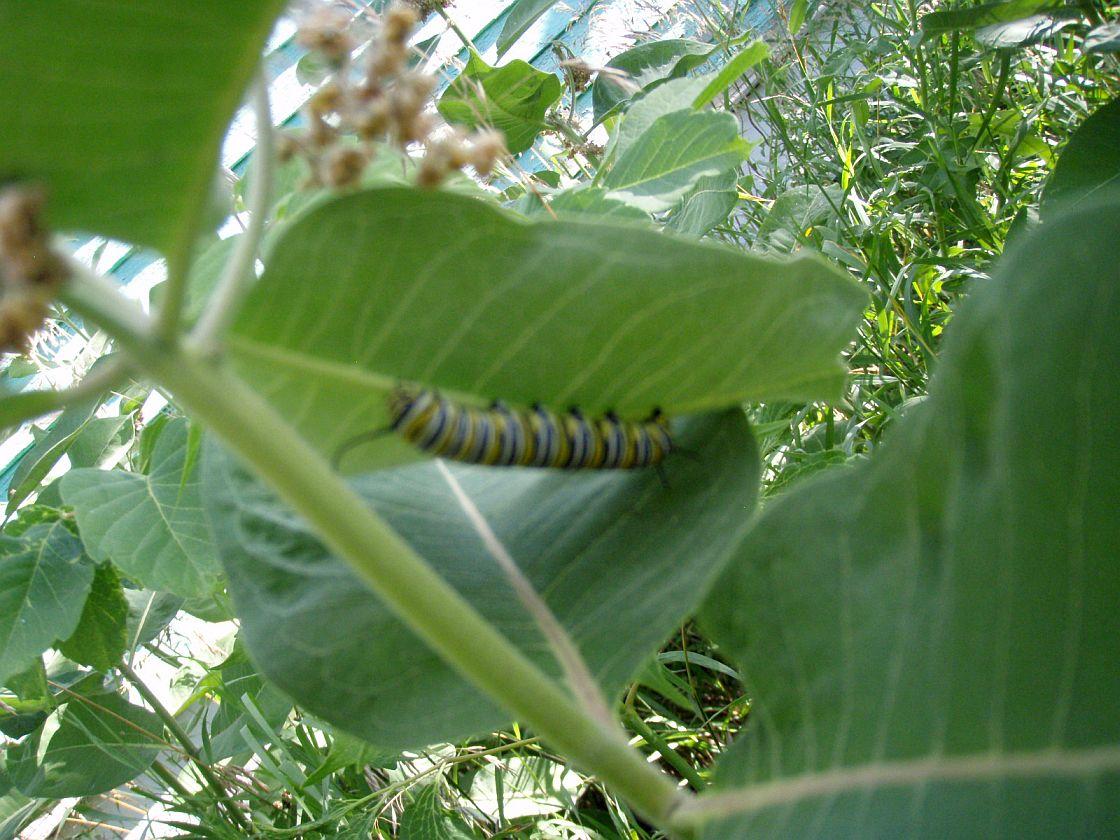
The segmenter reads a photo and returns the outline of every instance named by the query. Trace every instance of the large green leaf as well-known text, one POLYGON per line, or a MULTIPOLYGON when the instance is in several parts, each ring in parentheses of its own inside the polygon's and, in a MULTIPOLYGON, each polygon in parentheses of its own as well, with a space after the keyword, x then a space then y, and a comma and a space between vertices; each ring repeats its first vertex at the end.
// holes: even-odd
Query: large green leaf
POLYGON ((81 0, 1 1, 0 6, 0 89, 6 93, 0 119, 0 180, 25 179, 45 183, 50 192, 49 215, 55 227, 92 231, 166 250, 180 250, 189 245, 194 223, 210 198, 221 138, 249 80, 275 16, 284 4, 278 0, 244 4, 212 0, 188 3, 163 0, 133 0, 127 3, 92 3, 81 0))
POLYGON ((1120 97, 1101 107, 1085 120, 1070 139, 1041 195, 1041 207, 1043 218, 1048 218, 1055 209, 1076 203, 1096 201, 1101 195, 1120 188, 1120 97))
POLYGON ((673 78, 677 78, 703 63, 719 47, 687 39, 666 39, 638 45, 609 60, 606 70, 599 73, 592 87, 593 106, 595 121, 599 122, 613 110, 632 98, 636 93, 673 78))
POLYGON ((697 98, 714 77, 711 73, 705 75, 670 80, 634 98, 629 108, 621 118, 617 132, 612 135, 610 149, 614 155, 627 152, 652 126, 659 118, 678 111, 691 111, 697 98))
POLYGON ((1087 52, 1111 53, 1120 52, 1120 23, 1113 22, 1101 24, 1095 27, 1086 35, 1082 48, 1087 52))
POLYGON ((1120 409, 1120 200, 1083 209, 1045 226, 1002 264, 995 280, 977 290, 955 319, 927 402, 907 415, 870 461, 807 482, 775 501, 757 523, 701 613, 703 622, 726 652, 741 664, 752 705, 749 728, 721 762, 720 787, 746 782, 743 816, 711 826, 705 837, 882 836, 1114 836, 1120 828, 1116 804, 1120 795, 1120 610, 1120 449, 1113 426, 1120 409))
POLYGON ((972 35, 977 42, 992 49, 1002 49, 1027 46, 1051 39, 1062 30, 1073 25, 1082 14, 1081 10, 1071 9, 1062 15, 1050 14, 1036 15, 1008 23, 996 24, 976 30, 972 35))
MULTIPOLYGON (((665 464, 666 488, 653 470, 565 473, 553 470, 454 466, 449 474, 436 462, 370 474, 355 481, 355 489, 424 557, 515 644, 548 671, 557 672, 547 646, 455 496, 451 482, 455 479, 568 631, 609 695, 620 689, 696 604, 742 533, 757 491, 759 462, 741 410, 698 418, 679 432, 680 444, 692 454, 673 456, 665 464)), ((206 452, 207 502, 249 653, 263 673, 303 707, 380 747, 406 748, 473 735, 503 724, 509 717, 464 681, 388 610, 341 561, 330 555, 316 536, 268 491, 213 447, 206 452)))
MULTIPOLYGON (((742 76, 769 56, 769 46, 763 41, 755 41, 734 56, 717 72, 713 74, 710 80, 696 97, 693 104, 697 108, 706 105, 723 92, 742 76)), ((791 29, 793 29, 793 22, 791 18, 791 29)))
POLYGON ((448 812, 442 805, 440 798, 440 783, 437 782, 423 786, 405 808, 401 816, 399 840, 477 840, 478 836, 461 822, 461 818, 448 812))
POLYGON ((498 38, 496 46, 498 59, 505 54, 508 50, 533 24, 537 20, 552 7, 557 4, 558 0, 515 0, 509 10, 502 30, 498 38))
POLYGON ((177 615, 183 604, 183 599, 168 592, 156 592, 147 590, 125 589, 124 593, 128 608, 126 627, 127 648, 132 649, 157 637, 177 615))
POLYGON ((119 662, 127 647, 126 627, 128 607, 119 578, 111 565, 106 564, 97 568, 89 595, 85 602, 79 623, 73 634, 58 646, 59 651, 72 661, 104 671, 109 669, 119 662))
POLYGON ((94 568, 83 555, 81 542, 59 521, 32 526, 19 537, 0 536, 0 683, 30 665, 35 657, 59 639, 67 638, 73 633, 80 620, 84 602, 93 581, 94 568))
POLYGON ((64 502, 74 508, 82 538, 91 556, 99 562, 111 561, 130 578, 147 587, 187 597, 199 597, 214 591, 218 584, 219 566, 200 501, 200 479, 196 470, 184 476, 188 447, 188 424, 182 419, 169 423, 157 441, 148 476, 118 470, 76 469, 64 476, 61 486, 64 502))
POLYGON ((724 222, 738 203, 737 174, 734 170, 719 174, 700 178, 695 185, 683 198, 667 222, 667 227, 680 232, 700 236, 707 234, 712 228, 724 222))
POLYGON ((26 795, 43 798, 57 798, 92 795, 112 789, 136 777, 150 766, 162 747, 162 725, 156 715, 129 702, 115 693, 100 692, 73 696, 62 712, 56 731, 36 734, 10 751, 8 769, 16 786, 26 795))
MULTIPOLYGON (((830 399, 836 396, 844 373, 837 354, 848 341, 866 298, 850 280, 816 258, 776 261, 626 226, 568 220, 525 223, 474 199, 389 188, 353 194, 324 205, 293 223, 247 302, 228 342, 236 368, 327 454, 350 436, 387 424, 386 393, 401 380, 431 384, 482 406, 499 397, 514 405, 544 404, 564 408, 575 403, 594 414, 613 408, 627 418, 642 419, 657 405, 672 414, 721 408, 749 399, 830 399)), ((345 464, 356 469, 415 457, 412 449, 391 436, 352 453, 345 464)))
POLYGON ((439 99, 437 106, 441 115, 450 122, 472 127, 491 126, 505 133, 507 150, 516 155, 530 148, 539 132, 546 126, 544 120, 547 110, 561 97, 562 85, 555 75, 538 70, 524 61, 516 60, 499 68, 488 65, 475 53, 468 63, 439 99))
POLYGON ((934 11, 926 14, 921 18, 920 26, 922 34, 927 37, 955 31, 968 31, 1011 23, 1044 13, 1069 10, 1073 7, 1064 0, 1002 0, 1002 1, 961 8, 934 11))
POLYGON ((718 176, 734 170, 750 152, 750 144, 739 136, 739 124, 731 114, 711 111, 698 112, 688 110, 673 112, 659 118, 623 151, 602 182, 609 195, 651 212, 671 209, 705 177, 718 176))
POLYGON ((97 398, 70 405, 51 423, 44 434, 40 435, 32 448, 23 455, 12 479, 6 504, 8 510, 15 510, 38 488, 92 418, 98 403, 97 398))

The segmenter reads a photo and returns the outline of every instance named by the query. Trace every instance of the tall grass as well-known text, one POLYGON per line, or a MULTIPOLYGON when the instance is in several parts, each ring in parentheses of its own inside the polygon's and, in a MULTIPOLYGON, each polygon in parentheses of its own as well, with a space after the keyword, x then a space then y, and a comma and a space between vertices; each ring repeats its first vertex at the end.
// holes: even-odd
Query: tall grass
MULTIPOLYGON (((833 406, 763 406, 756 411, 773 491, 805 473, 858 454, 873 445, 907 403, 924 395, 944 330, 959 299, 986 277, 986 270, 1018 228, 1030 223, 1041 187, 1068 137, 1087 115, 1120 92, 1120 64, 1114 54, 1085 52, 1082 47, 1087 24, 1070 27, 1048 42, 1007 49, 989 49, 964 32, 922 40, 919 21, 934 5, 906 0, 883 0, 869 4, 842 2, 818 4, 815 14, 793 34, 788 19, 777 30, 774 56, 740 106, 746 132, 761 141, 741 186, 745 201, 720 235, 745 247, 787 252, 802 249, 818 251, 848 267, 870 291, 872 302, 850 358, 851 386, 843 401, 833 406)), ((1120 4, 1112 3, 1092 13, 1092 19, 1117 19, 1120 4)), ((738 19, 729 17, 721 25, 734 30, 738 19)), ((719 20, 709 9, 701 20, 719 20)))

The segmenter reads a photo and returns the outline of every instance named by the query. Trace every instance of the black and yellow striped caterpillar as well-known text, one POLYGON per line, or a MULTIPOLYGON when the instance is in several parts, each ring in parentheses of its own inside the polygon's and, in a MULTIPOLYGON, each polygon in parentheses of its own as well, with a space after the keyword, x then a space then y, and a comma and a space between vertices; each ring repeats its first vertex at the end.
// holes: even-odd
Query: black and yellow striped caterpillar
POLYGON ((420 449, 438 457, 482 465, 548 467, 571 470, 586 469, 633 469, 659 465, 673 449, 673 440, 667 418, 657 410, 644 422, 623 421, 611 413, 598 418, 585 418, 576 408, 560 414, 535 404, 529 411, 516 411, 497 403, 486 411, 457 403, 431 390, 400 385, 391 392, 389 400, 390 428, 363 435, 343 445, 349 450, 354 444, 392 430, 420 449))

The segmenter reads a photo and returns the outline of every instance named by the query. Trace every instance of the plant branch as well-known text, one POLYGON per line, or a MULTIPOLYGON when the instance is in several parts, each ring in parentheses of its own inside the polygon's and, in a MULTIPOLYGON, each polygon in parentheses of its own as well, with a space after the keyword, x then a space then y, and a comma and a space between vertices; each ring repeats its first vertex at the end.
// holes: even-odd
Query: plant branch
POLYGON ((106 298, 103 284, 69 283, 63 294, 70 307, 100 322, 139 367, 173 394, 178 404, 201 421, 314 528, 330 549, 350 566, 417 635, 473 685, 487 693, 574 762, 593 773, 652 821, 665 825, 681 800, 674 783, 630 747, 620 727, 604 725, 586 715, 566 692, 536 666, 402 540, 368 506, 317 452, 257 393, 214 361, 128 328, 132 320, 115 313, 121 302, 118 294, 106 298))
POLYGON ((155 330, 164 340, 171 341, 179 332, 191 259, 193 237, 184 245, 167 254, 165 260, 167 276, 162 288, 163 294, 161 304, 155 318, 155 330))
POLYGON ((255 279, 255 262, 271 204, 273 187, 274 137, 267 82, 260 76, 253 88, 253 101, 257 132, 257 143, 252 159, 252 173, 247 200, 249 223, 225 267, 206 310, 195 327, 192 337, 205 352, 215 352, 236 315, 247 291, 255 279))
POLYGON ((93 370, 79 383, 71 388, 60 390, 37 390, 5 395, 0 402, 0 425, 10 427, 63 408, 68 405, 97 395, 118 386, 127 379, 128 365, 120 358, 108 358, 103 363, 93 370))
POLYGON ((436 12, 440 15, 466 48, 472 55, 478 57, 481 61, 481 55, 472 41, 464 32, 444 8, 438 3, 434 4, 436 12))
POLYGON ((244 815, 233 801, 207 762, 203 759, 200 751, 169 710, 165 707, 131 667, 122 660, 117 666, 118 670, 135 689, 161 719, 174 738, 178 741, 204 778, 206 782, 220 802, 224 804, 230 819, 239 829, 247 830, 251 827, 244 815))
POLYGON ((157 759, 151 764, 151 769, 154 775, 158 778, 170 789, 179 795, 185 802, 189 802, 193 797, 192 793, 186 788, 171 769, 165 766, 157 759))

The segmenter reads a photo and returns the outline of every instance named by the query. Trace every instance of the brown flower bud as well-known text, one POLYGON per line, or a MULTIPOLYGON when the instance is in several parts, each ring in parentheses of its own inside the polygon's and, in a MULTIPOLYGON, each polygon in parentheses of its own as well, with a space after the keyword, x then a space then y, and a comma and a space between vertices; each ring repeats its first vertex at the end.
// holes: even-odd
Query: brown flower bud
POLYGON ((5 296, 0 300, 0 352, 24 352, 28 349, 30 336, 41 326, 45 319, 48 311, 46 303, 37 293, 19 293, 5 296))
POLYGON ((28 249, 38 249, 44 245, 45 235, 39 219, 45 203, 45 193, 41 187, 14 186, 0 190, 0 255, 13 255, 28 249))
POLYGON ((308 109, 321 116, 325 116, 340 111, 344 103, 344 92, 338 81, 330 81, 321 86, 308 100, 308 109))
POLYGON ((328 151, 320 162, 319 171, 319 176, 322 182, 328 186, 336 188, 352 186, 358 182, 369 161, 369 155, 365 150, 351 146, 336 146, 328 151))
POLYGON ((397 75, 407 66, 408 56, 408 50, 406 44, 391 42, 379 42, 370 47, 367 60, 367 84, 372 85, 385 78, 397 75))
POLYGON ((324 6, 318 8, 302 22, 297 32, 297 43, 309 50, 314 51, 324 56, 327 60, 337 64, 343 63, 355 46, 353 39, 346 31, 350 22, 350 16, 340 9, 324 6))
POLYGON ((386 42, 405 45, 412 30, 419 21, 419 17, 415 9, 407 5, 395 3, 385 12, 382 21, 382 36, 386 42))
POLYGON ((496 163, 507 154, 505 146, 504 135, 498 130, 480 130, 474 134, 472 141, 470 162, 481 177, 488 177, 496 163))
POLYGON ((377 99, 355 114, 354 121, 354 128, 358 135, 366 140, 372 140, 385 134, 390 127, 391 117, 388 103, 383 99, 377 99))
POLYGON ((428 189, 438 187, 449 172, 447 160, 440 154, 427 154, 420 163, 417 175, 417 186, 428 189))

